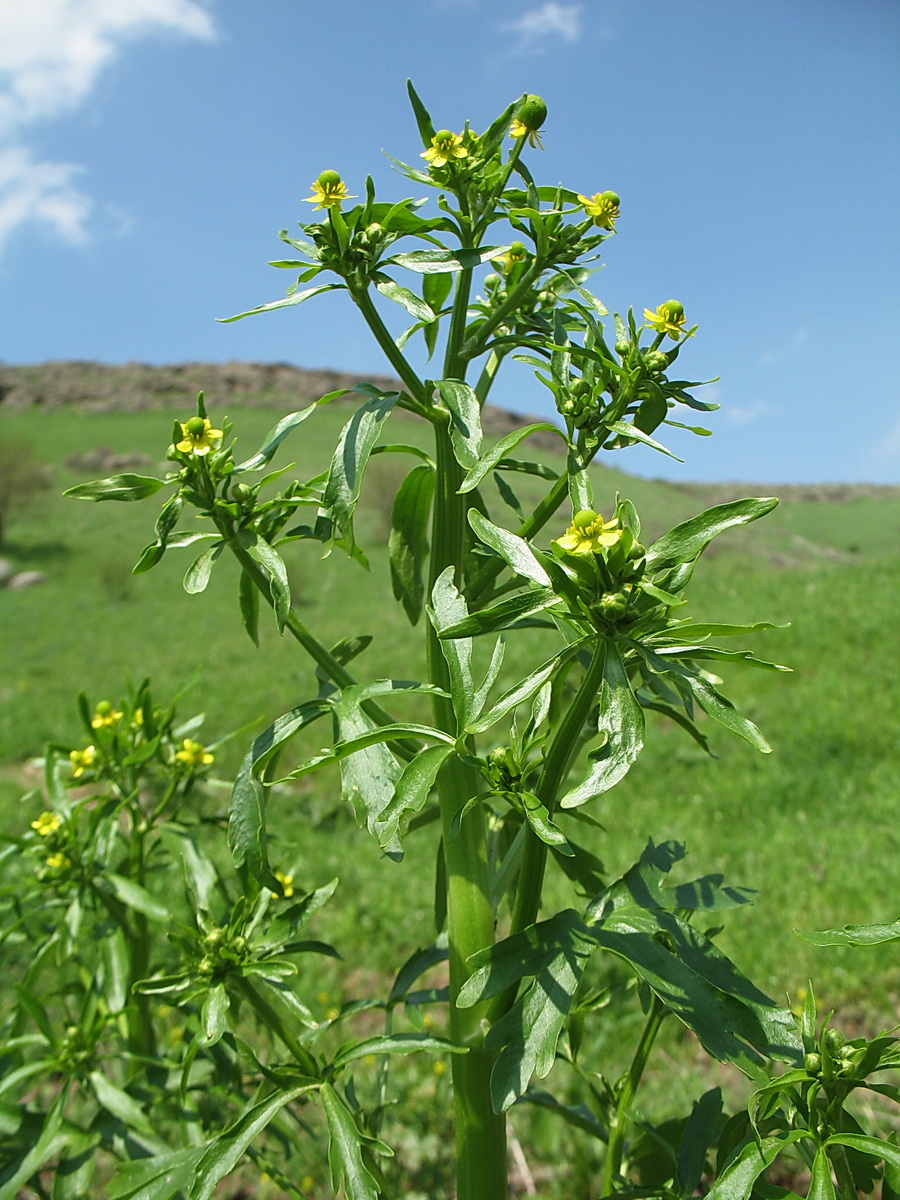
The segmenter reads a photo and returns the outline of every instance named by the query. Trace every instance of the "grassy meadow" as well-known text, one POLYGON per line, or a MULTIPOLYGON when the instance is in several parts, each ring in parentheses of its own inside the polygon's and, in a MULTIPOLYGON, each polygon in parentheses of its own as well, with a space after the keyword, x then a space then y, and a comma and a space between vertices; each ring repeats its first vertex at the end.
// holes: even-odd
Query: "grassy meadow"
MULTIPOLYGON (((578 829, 614 876, 634 861, 649 837, 685 841, 689 851, 683 878, 715 871, 761 892, 754 911, 731 913, 720 943, 758 983, 776 996, 795 995, 811 975, 821 998, 869 1028, 897 1023, 900 955, 895 946, 852 951, 814 949, 794 936, 791 929, 896 919, 900 876, 900 690, 896 602, 900 584, 900 491, 855 489, 812 497, 794 487, 779 508, 762 522, 722 537, 701 560, 692 585, 690 611, 700 620, 791 622, 789 627, 734 643, 794 668, 791 675, 727 666, 725 692, 767 734, 775 753, 763 757, 716 726, 710 731, 715 760, 663 720, 652 719, 647 749, 623 784, 590 808, 605 830, 578 829)), ((162 460, 174 418, 185 411, 82 412, 69 408, 0 413, 0 439, 26 438, 49 467, 53 486, 10 521, 1 555, 16 569, 46 572, 42 586, 0 592, 0 826, 18 830, 38 813, 40 800, 19 801, 39 777, 32 762, 48 739, 82 745, 74 698, 83 689, 92 701, 120 696, 127 682, 150 675, 160 699, 186 688, 180 714, 205 711, 207 742, 253 723, 254 732, 316 690, 307 660, 264 619, 259 650, 240 628, 234 564, 221 559, 204 596, 187 596, 180 585, 193 554, 174 550, 150 573, 134 578, 130 569, 152 534, 161 496, 136 504, 92 504, 61 499, 62 490, 91 476, 63 465, 68 457, 106 446, 119 453, 141 451, 162 460)), ((272 800, 271 819, 279 834, 274 858, 312 887, 339 873, 343 884, 317 935, 336 941, 346 956, 364 946, 367 970, 386 971, 432 937, 430 876, 435 848, 431 830, 424 831, 400 866, 384 861, 341 804, 334 778, 322 773, 272 800)), ((324 643, 367 632, 376 636, 355 669, 369 678, 413 672, 398 646, 422 641, 390 596, 386 547, 391 497, 411 459, 385 455, 372 462, 358 528, 373 578, 337 552, 322 564, 320 546, 300 543, 287 556, 300 616, 324 643)), ((597 504, 608 514, 617 490, 634 499, 645 523, 644 542, 703 507, 753 490, 644 481, 607 468, 596 473, 597 504)), ((298 474, 307 478, 326 467, 347 408, 338 403, 317 413, 286 441, 274 465, 296 460, 298 474)), ((241 455, 253 452, 281 413, 243 406, 231 408, 241 455)), ((551 643, 549 633, 527 630, 511 637, 507 663, 535 663, 551 643)), ((252 734, 247 729, 221 748, 216 766, 225 780, 234 772, 252 734)), ((389 441, 421 440, 425 432, 400 413, 387 430, 389 441)))

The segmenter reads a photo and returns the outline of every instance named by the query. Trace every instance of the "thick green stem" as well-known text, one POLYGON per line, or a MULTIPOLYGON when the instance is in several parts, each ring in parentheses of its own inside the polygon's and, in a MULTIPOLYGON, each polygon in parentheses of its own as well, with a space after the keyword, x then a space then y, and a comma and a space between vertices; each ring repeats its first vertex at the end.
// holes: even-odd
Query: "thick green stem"
POLYGON ((615 1181, 621 1171, 626 1134, 630 1120, 629 1114, 651 1050, 667 1011, 654 993, 651 1002, 651 1007, 639 1042, 626 1075, 620 1080, 615 1112, 611 1115, 607 1152, 600 1195, 605 1197, 613 1194, 615 1181))
MULTIPOLYGON (((550 814, 554 809, 558 792, 565 780, 574 754, 579 743, 579 736, 601 684, 605 660, 605 643, 599 638, 595 645, 592 659, 576 695, 561 721, 546 756, 535 792, 550 814)), ((512 931, 517 932, 534 923, 538 914, 548 846, 528 828, 513 913, 512 931)))
POLYGON ((301 1045, 287 1026, 281 1014, 257 989, 246 977, 241 977, 239 981, 240 990, 267 1029, 276 1034, 288 1049, 303 1072, 313 1078, 318 1078, 319 1072, 317 1064, 311 1053, 301 1045))
POLYGON ((426 396, 424 384, 413 370, 391 336, 375 307, 367 289, 351 290, 352 298, 360 309, 373 335, 401 380, 406 386, 419 407, 417 411, 424 412, 429 408, 430 398, 426 396))
MULTIPOLYGON (((488 1011, 485 1003, 461 1010, 455 1002, 471 971, 466 959, 494 942, 494 927, 484 814, 478 805, 467 815, 455 837, 450 837, 452 818, 479 786, 471 766, 452 756, 442 769, 438 783, 447 877, 447 902, 450 961, 450 1021, 453 1040, 469 1048, 468 1054, 452 1056, 456 1134, 458 1200, 506 1200, 507 1184, 505 1119, 492 1111, 489 1079, 496 1056, 483 1049, 483 1019, 488 1011)), ((447 424, 435 424, 437 480, 432 541, 431 583, 451 564, 460 575, 465 536, 464 499, 456 494, 463 474, 453 455, 447 424)), ((430 682, 449 692, 449 673, 437 635, 431 627, 427 636, 430 682)), ((456 722, 450 698, 434 696, 434 724, 455 736, 456 722)))

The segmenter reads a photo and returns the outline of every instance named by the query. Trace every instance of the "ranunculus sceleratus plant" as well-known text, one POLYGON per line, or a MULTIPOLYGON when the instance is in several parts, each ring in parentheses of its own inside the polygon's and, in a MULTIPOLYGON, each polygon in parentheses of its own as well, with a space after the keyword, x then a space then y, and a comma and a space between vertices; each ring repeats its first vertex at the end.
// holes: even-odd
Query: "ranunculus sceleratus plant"
MULTIPOLYGON (((667 454, 659 435, 686 411, 712 409, 679 368, 696 330, 679 301, 649 297, 642 313, 611 317, 588 284, 626 205, 605 179, 577 178, 579 190, 536 183, 524 158, 539 148, 547 107, 531 94, 511 104, 484 132, 438 128, 410 86, 421 145, 395 167, 426 199, 378 200, 372 179, 347 181, 333 168, 315 177, 298 234, 280 234, 294 256, 271 264, 294 276, 287 295, 239 317, 295 306, 339 290, 386 355, 397 390, 361 384, 283 416, 256 453, 239 459, 227 417, 198 408, 174 426, 166 478, 123 475, 71 489, 78 498, 129 500, 170 492, 135 570, 144 573, 175 547, 200 549, 183 580, 188 593, 202 592, 218 559, 231 554, 239 562, 241 620, 253 640, 265 607, 307 664, 308 693, 251 743, 231 792, 229 833, 235 876, 182 824, 158 837, 184 858, 187 884, 167 955, 146 952, 146 932, 167 897, 152 897, 143 859, 154 822, 209 762, 209 750, 188 735, 159 734, 149 701, 105 711, 89 745, 58 750, 54 796, 107 771, 110 821, 128 820, 131 852, 98 874, 60 804, 36 818, 22 852, 39 851, 63 913, 75 894, 123 931, 120 1006, 133 1055, 117 1082, 103 1082, 102 1044, 121 1014, 86 990, 82 1059, 65 1047, 67 1088, 92 1088, 93 1104, 121 1133, 103 1143, 121 1162, 109 1195, 208 1200, 221 1178, 249 1159, 290 1195, 309 1195, 310 1183, 291 1175, 291 1145, 310 1136, 304 1113, 325 1124, 332 1186, 354 1200, 399 1194, 382 1128, 397 1056, 417 1052, 451 1063, 457 1170, 441 1192, 465 1200, 502 1200, 509 1194, 506 1115, 512 1104, 540 1105, 596 1144, 602 1168, 586 1193, 692 1197, 701 1186, 721 1198, 770 1195, 764 1171, 789 1147, 809 1169, 817 1199, 896 1185, 897 1148, 866 1133, 844 1105, 853 1090, 869 1086, 896 1101, 896 1090, 868 1078, 898 1061, 893 1037, 849 1043, 817 1019, 811 990, 801 1017, 767 999, 714 945, 712 924, 752 894, 713 875, 675 885, 668 879, 684 848, 651 841, 621 879, 605 878, 592 811, 610 812, 612 791, 637 760, 656 713, 705 749, 715 723, 767 753, 764 735, 721 694, 718 672, 732 663, 782 670, 729 641, 774 626, 726 624, 687 613, 687 592, 702 552, 714 537, 766 515, 777 501, 752 497, 717 505, 650 540, 630 499, 594 501, 596 457, 640 443, 667 454), (271 859, 266 820, 303 821, 277 782, 328 771, 371 836, 387 888, 402 885, 405 842, 439 832, 435 944, 409 951, 388 994, 365 997, 317 1023, 294 986, 306 954, 332 951, 296 933, 336 889, 333 881, 306 892, 271 859), (380 452, 410 463, 393 503, 389 553, 393 596, 424 643, 427 677, 367 678, 362 638, 327 647, 292 606, 287 559, 301 539, 367 564, 354 521, 367 464, 380 452), (650 1128, 634 1100, 661 1024, 674 1015, 713 1058, 745 1072, 756 1089, 750 1108, 728 1117, 718 1088, 705 1092, 686 1119, 650 1128), (493 443, 482 436, 480 413, 506 360, 529 366, 551 395, 560 420, 524 425, 493 443), (333 399, 356 400, 328 467, 305 483, 270 465, 283 441, 333 399), (622 994, 644 1010, 634 1048, 620 1077, 591 1057, 611 993, 597 982, 613 963, 622 994), (184 1020, 183 1042, 161 1051, 146 1001, 155 994, 184 1020), (172 775, 152 813, 135 798, 136 776, 159 754, 172 775), (572 906, 550 914, 540 908, 547 872, 571 890, 572 906), (386 428, 396 410, 417 417, 428 437, 409 445, 386 428), (565 1103, 539 1085, 556 1062, 566 1088, 583 1085, 582 1103, 565 1103), (327 747, 303 761, 291 738, 314 723, 327 747), (183 1107, 151 1103, 162 1062, 183 1107), (504 666, 507 643, 523 663, 537 628, 543 649, 523 673, 504 666), (558 440, 558 456, 520 457, 532 435, 558 440), (374 1100, 353 1078, 373 1057, 381 1070, 374 1100), (384 1032, 358 1028, 357 1013, 384 1012, 384 1032), (425 986, 422 976, 447 960, 448 985, 425 986), (540 499, 526 508, 514 492, 518 478, 540 499), (132 740, 116 750, 110 736, 126 722, 132 740), (219 1099, 195 1103, 197 1086, 219 1099)), ((39 1131, 45 1151, 67 1119, 57 1103, 39 1131)))

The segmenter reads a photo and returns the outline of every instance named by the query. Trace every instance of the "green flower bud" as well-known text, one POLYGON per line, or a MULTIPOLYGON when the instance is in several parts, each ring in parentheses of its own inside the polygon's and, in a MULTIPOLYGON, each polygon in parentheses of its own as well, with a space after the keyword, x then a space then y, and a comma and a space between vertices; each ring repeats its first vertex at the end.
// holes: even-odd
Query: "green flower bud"
POLYGON ((212 957, 207 955, 202 958, 197 966, 198 974, 205 976, 211 976, 214 972, 216 968, 216 962, 212 957))
POLYGON ((833 1054, 839 1053, 843 1048, 845 1044, 845 1040, 844 1036, 839 1030, 830 1028, 824 1033, 824 1043, 833 1054))
POLYGON ((551 308, 555 306, 557 299, 556 295, 551 291, 547 290, 543 290, 538 293, 537 299, 542 308, 551 308))
POLYGON ((628 354, 631 348, 630 342, 620 341, 615 343, 615 350, 620 356, 624 356, 628 354))
POLYGON ((645 365, 649 371, 661 373, 669 366, 667 354, 659 350, 647 350, 642 356, 645 365))
POLYGON ((646 553, 646 549, 640 542, 635 540, 632 545, 628 556, 630 560, 635 561, 644 557, 646 553))
POLYGON ((214 950, 221 946, 226 940, 226 933, 224 929, 220 928, 214 928, 203 938, 202 945, 205 950, 214 950))
POLYGON ((232 947, 236 954, 243 955, 248 951, 249 944, 246 938, 241 935, 239 935, 232 940, 232 947))
POLYGON ((579 379, 571 386, 571 393, 573 397, 583 397, 589 395, 591 391, 590 385, 583 379, 579 379))
POLYGON ((508 747, 496 747, 488 753, 488 761, 491 765, 498 766, 506 766, 508 759, 508 747))
POLYGON ((495 273, 490 273, 485 277, 484 284, 485 290, 489 292, 497 288, 502 282, 501 277, 495 273))
POLYGON ((316 182, 324 189, 333 188, 341 183, 341 177, 339 173, 333 170, 324 170, 318 177, 316 182))
POLYGON ((547 105, 541 97, 533 94, 528 94, 518 112, 518 120, 529 130, 537 130, 541 128, 547 118, 547 105))
POLYGON ((601 614, 607 617, 614 617, 621 616, 625 612, 628 602, 628 598, 623 592, 605 593, 600 600, 599 607, 601 614))
POLYGON ((820 1073, 822 1064, 821 1057, 818 1053, 811 1053, 804 1055, 803 1066, 805 1071, 812 1076, 816 1076, 820 1073))
POLYGON ((384 231, 383 226, 376 222, 373 222, 366 228, 365 233, 370 240, 378 240, 383 235, 384 231))

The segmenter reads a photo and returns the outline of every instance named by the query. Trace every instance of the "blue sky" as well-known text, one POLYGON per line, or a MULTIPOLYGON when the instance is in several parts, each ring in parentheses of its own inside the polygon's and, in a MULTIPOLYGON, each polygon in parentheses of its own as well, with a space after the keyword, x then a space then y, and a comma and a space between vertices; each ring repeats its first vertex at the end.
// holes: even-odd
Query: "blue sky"
MULTIPOLYGON (((561 183, 588 194, 612 188, 621 195, 621 218, 592 286, 613 312, 678 297, 700 333, 681 358, 691 378, 718 377, 712 439, 673 434, 668 440, 686 465, 637 449, 619 460, 627 470, 670 478, 765 482, 900 481, 898 184, 900 177, 900 4, 891 0, 398 0, 317 5, 299 0, 9 0, 0 6, 0 360, 15 364, 63 358, 154 362, 253 359, 377 372, 385 366, 344 295, 331 293, 299 308, 220 326, 214 319, 278 297, 291 280, 265 263, 283 253, 276 232, 311 216, 301 200, 322 168, 337 168, 356 193, 371 172, 384 199, 413 194, 381 151, 412 162, 421 148, 406 100, 405 79, 411 75, 440 127, 481 126, 524 90, 543 95, 549 106, 543 153, 529 152, 538 182, 561 183)), ((517 367, 493 398, 520 411, 547 413, 545 394, 526 367, 517 367)))

